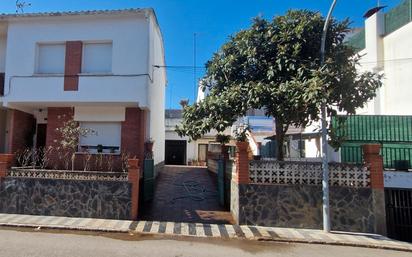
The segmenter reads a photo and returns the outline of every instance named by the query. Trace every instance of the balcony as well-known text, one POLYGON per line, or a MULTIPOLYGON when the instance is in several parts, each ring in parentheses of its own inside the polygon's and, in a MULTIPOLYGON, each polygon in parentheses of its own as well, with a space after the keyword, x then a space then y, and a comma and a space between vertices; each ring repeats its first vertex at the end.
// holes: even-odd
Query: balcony
POLYGON ((6 82, 5 87, 4 102, 13 105, 35 106, 40 105, 49 106, 51 105, 60 106, 80 104, 91 104, 95 103, 133 105, 137 104, 141 107, 147 106, 147 90, 149 77, 145 75, 88 75, 79 75, 79 82, 78 91, 64 91, 64 75, 45 75, 23 76, 13 76, 6 82))

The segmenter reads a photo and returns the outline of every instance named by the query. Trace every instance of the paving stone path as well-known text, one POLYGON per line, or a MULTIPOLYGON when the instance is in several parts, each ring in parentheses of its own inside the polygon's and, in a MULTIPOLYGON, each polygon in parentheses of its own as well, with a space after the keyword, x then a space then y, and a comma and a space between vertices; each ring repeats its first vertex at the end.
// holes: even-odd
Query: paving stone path
POLYGON ((267 240, 291 242, 328 244, 367 247, 407 251, 412 251, 412 244, 389 239, 383 236, 371 234, 354 233, 340 232, 326 233, 320 230, 281 228, 239 225, 190 223, 172 222, 144 221, 133 221, 62 217, 4 214, 0 214, 0 226, 15 227, 25 227, 51 229, 65 229, 91 231, 130 233, 138 233, 171 236, 205 237, 210 237, 226 239, 261 240, 267 240))
POLYGON ((154 198, 151 202, 145 203, 139 214, 140 218, 144 220, 201 223, 228 224, 233 222, 230 212, 219 204, 217 188, 217 178, 216 174, 209 172, 207 168, 184 166, 165 166, 164 170, 161 172, 156 180, 154 198))

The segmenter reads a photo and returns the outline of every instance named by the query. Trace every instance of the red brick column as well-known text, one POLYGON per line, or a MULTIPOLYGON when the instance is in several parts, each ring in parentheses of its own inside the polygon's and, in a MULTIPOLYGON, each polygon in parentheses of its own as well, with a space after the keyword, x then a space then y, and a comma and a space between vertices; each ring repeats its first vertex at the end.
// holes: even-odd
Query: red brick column
POLYGON ((14 154, 0 154, 0 180, 3 178, 7 176, 7 171, 12 165, 14 158, 14 154))
POLYGON ((381 146, 378 144, 366 144, 368 145, 363 145, 363 150, 364 160, 369 166, 370 164, 370 174, 371 188, 376 189, 384 189, 383 165, 383 159, 381 155, 380 154, 380 150, 381 146))
POLYGON ((237 149, 236 154, 236 178, 233 180, 239 184, 249 184, 250 180, 249 175, 249 165, 248 146, 249 146, 248 142, 237 142, 236 145, 237 149))
POLYGON ((80 41, 67 41, 66 44, 65 68, 64 87, 64 91, 78 91, 79 76, 78 75, 81 71, 82 57, 83 43, 80 41))
POLYGON ((26 149, 24 148, 32 147, 33 143, 33 138, 35 130, 35 119, 33 115, 17 110, 12 110, 11 115, 10 128, 8 138, 9 136, 9 146, 8 153, 14 153, 19 150, 26 149))
POLYGON ((126 118, 124 122, 122 122, 121 133, 121 151, 125 153, 129 154, 130 157, 136 158, 140 160, 144 159, 145 142, 147 122, 146 112, 138 108, 126 108, 126 118))
POLYGON ((131 219, 133 220, 137 220, 138 215, 139 195, 139 186, 140 174, 139 159, 129 159, 128 162, 128 180, 132 185, 132 196, 131 215, 131 219))

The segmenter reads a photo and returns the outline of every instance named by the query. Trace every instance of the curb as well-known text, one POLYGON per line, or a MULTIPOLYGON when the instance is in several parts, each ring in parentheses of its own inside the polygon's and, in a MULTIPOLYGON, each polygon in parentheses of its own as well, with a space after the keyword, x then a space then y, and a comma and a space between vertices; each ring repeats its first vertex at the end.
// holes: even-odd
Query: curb
POLYGON ((0 227, 19 228, 29 228, 51 230, 81 231, 90 232, 117 233, 122 233, 148 235, 153 235, 172 238, 214 238, 260 241, 269 242, 294 243, 311 244, 357 247, 376 249, 389 250, 408 252, 412 252, 412 245, 403 242, 391 241, 393 245, 389 245, 370 243, 365 243, 359 242, 359 243, 344 241, 318 240, 301 239, 295 238, 268 237, 262 236, 242 237, 234 236, 236 237, 222 236, 202 236, 186 234, 173 234, 139 231, 129 228, 133 226, 136 227, 136 222, 131 222, 128 229, 112 228, 114 229, 106 228, 96 228, 84 226, 49 225, 14 223, 0 223, 0 227), (395 245, 398 244, 405 244, 405 246, 401 245, 395 245))

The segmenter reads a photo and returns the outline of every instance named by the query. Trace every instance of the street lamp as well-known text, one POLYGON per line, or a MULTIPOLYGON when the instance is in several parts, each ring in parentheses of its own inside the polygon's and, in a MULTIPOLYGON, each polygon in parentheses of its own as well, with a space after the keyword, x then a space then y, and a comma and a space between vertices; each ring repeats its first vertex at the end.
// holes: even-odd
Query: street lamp
MULTIPOLYGON (((331 228, 330 220, 329 199, 329 176, 328 153, 327 130, 327 122, 326 120, 327 116, 326 103, 326 99, 324 99, 321 106, 321 110, 322 142, 322 169, 323 177, 322 181, 323 199, 323 230, 326 232, 330 232, 331 228)), ((325 61, 325 47, 327 31, 333 10, 334 10, 337 0, 333 0, 326 18, 323 29, 322 33, 320 55, 321 53, 321 66, 323 66, 325 61)))

